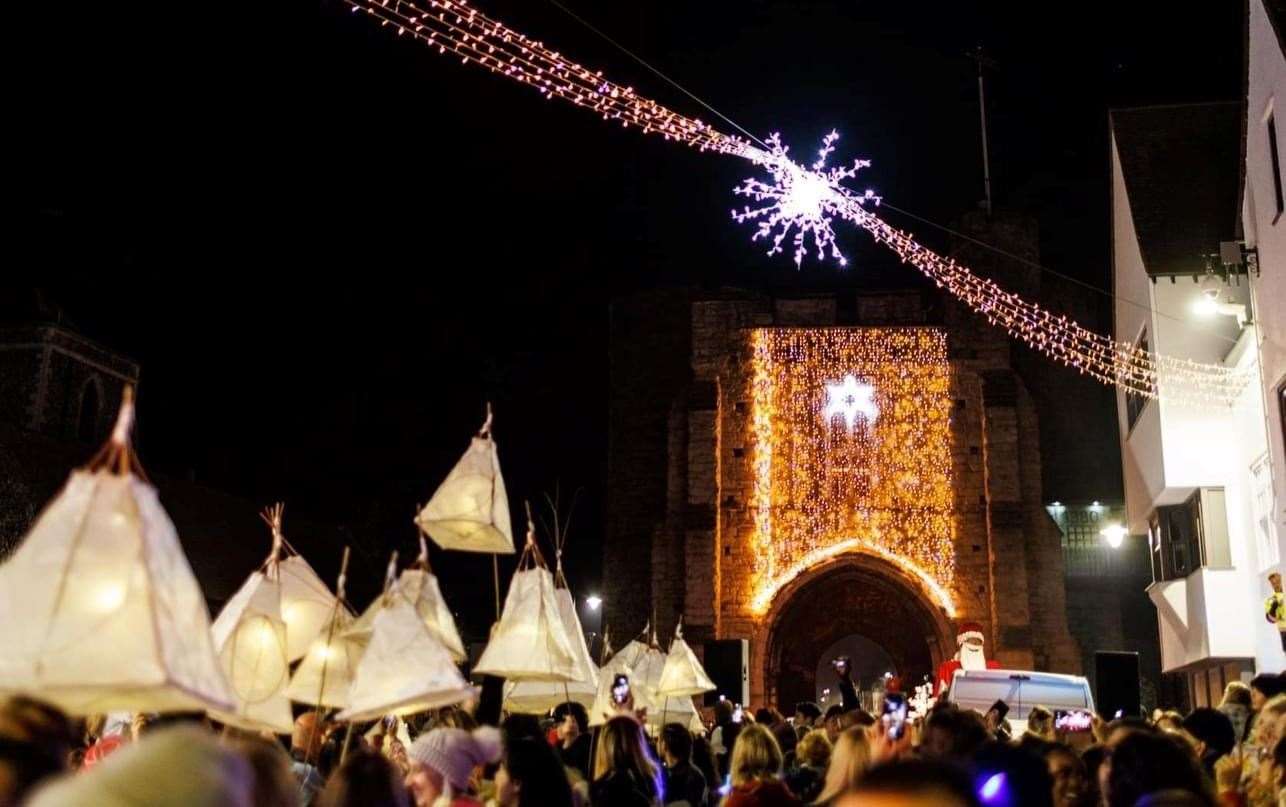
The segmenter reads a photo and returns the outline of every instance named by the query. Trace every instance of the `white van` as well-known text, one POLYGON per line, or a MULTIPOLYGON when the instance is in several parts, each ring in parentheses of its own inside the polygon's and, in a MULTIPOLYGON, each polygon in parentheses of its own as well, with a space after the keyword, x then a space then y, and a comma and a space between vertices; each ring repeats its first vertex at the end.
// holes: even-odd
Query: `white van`
POLYGON ((981 670, 956 670, 950 689, 941 700, 985 714, 998 699, 1008 704, 1007 719, 1010 723, 1014 738, 1018 737, 1026 730, 1027 718, 1032 707, 1042 706, 1052 710, 1083 710, 1093 713, 1095 708, 1089 683, 1085 677, 1033 671, 993 669, 981 670))

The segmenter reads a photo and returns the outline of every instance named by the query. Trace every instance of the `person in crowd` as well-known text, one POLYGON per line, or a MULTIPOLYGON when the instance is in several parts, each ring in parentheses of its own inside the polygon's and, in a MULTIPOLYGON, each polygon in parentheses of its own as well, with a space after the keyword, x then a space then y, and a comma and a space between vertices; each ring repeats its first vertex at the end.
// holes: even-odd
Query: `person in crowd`
POLYGON ((767 727, 757 724, 753 724, 744 728, 739 735, 733 750, 730 766, 730 792, 721 807, 791 807, 801 804, 781 780, 783 758, 781 751, 772 733, 767 727))
POLYGON ((1056 733, 1054 727, 1054 714, 1046 707, 1037 705, 1033 707, 1028 714, 1027 727, 1019 741, 1019 745, 1026 747, 1036 746, 1039 752, 1039 746, 1056 741, 1056 733))
POLYGON ((572 791, 561 761, 553 749, 545 742, 529 739, 519 739, 506 743, 500 765, 496 773, 495 787, 497 807, 573 807, 572 791))
POLYGON ((860 709, 861 705, 857 693, 855 684, 852 679, 852 667, 850 659, 846 656, 841 656, 832 662, 837 678, 836 685, 841 695, 841 707, 843 712, 848 712, 860 709))
POLYGON ((249 762, 230 748, 222 747, 208 730, 182 724, 154 732, 114 754, 111 762, 74 776, 61 778, 38 790, 26 804, 30 807, 173 807, 253 807, 254 773, 249 762))
POLYGON ((1264 604, 1265 616, 1267 621, 1275 626, 1279 634, 1282 650, 1286 653, 1286 594, 1283 594, 1282 577, 1279 572, 1272 572, 1267 577, 1271 591, 1264 604))
POLYGON ((403 774, 382 754, 366 749, 357 749, 350 752, 344 762, 329 779, 326 785, 314 802, 317 807, 410 807, 407 790, 403 782, 403 774))
POLYGON ((814 798, 814 804, 833 804, 840 795, 858 784, 872 765, 871 745, 866 727, 853 726, 845 731, 834 745, 829 755, 829 764, 825 771, 823 785, 820 791, 814 798))
POLYGON ((664 788, 660 767, 651 756, 643 728, 635 718, 627 715, 619 715, 608 720, 599 730, 593 769, 593 779, 590 790, 591 804, 595 807, 652 807, 662 803, 664 788))
POLYGON ((1228 717, 1233 726, 1235 737, 1238 743, 1243 742, 1247 735, 1250 721, 1251 709, 1251 691, 1249 685, 1237 680, 1227 683, 1221 702, 1217 708, 1222 713, 1228 717))
POLYGON ((703 736, 696 736, 693 741, 692 758, 693 765, 701 772, 707 784, 707 804, 716 805, 720 799, 719 788, 723 785, 718 776, 716 764, 710 741, 703 736))
POLYGON ((1086 804, 1096 806, 1101 803, 1101 794, 1099 788, 1099 770, 1107 755, 1107 746, 1101 743, 1095 743, 1085 748, 1081 753, 1081 760, 1085 770, 1087 795, 1086 804))
POLYGON ((1286 692, 1283 676, 1267 673, 1263 673, 1253 677, 1249 684, 1251 692, 1251 710, 1253 714, 1258 714, 1267 701, 1280 694, 1286 692))
POLYGON ((299 786, 299 802, 302 807, 309 807, 314 797, 324 785, 324 780, 317 764, 324 737, 324 727, 319 723, 320 717, 315 711, 308 711, 299 716, 295 722, 291 736, 290 755, 292 759, 290 768, 299 786))
POLYGON ((711 744, 715 757, 718 773, 721 780, 727 776, 731 752, 737 736, 743 724, 733 720, 735 712, 734 706, 730 701, 722 700, 714 706, 714 718, 715 726, 711 735, 711 744))
POLYGON ((252 790, 252 804, 256 807, 294 807, 299 804, 300 785, 293 776, 290 757, 278 742, 258 737, 245 737, 230 746, 249 762, 254 776, 254 784, 252 790))
POLYGON ((1237 744, 1235 731, 1229 718, 1219 710, 1207 707, 1200 707, 1191 711, 1182 723, 1182 727, 1196 742, 1195 751, 1204 771, 1210 776, 1214 776, 1214 767, 1217 760, 1232 751, 1237 744))
POLYGON ((798 742, 798 736, 791 724, 785 721, 768 725, 778 743, 783 755, 783 769, 788 770, 796 766, 796 750, 798 742))
POLYGON ((815 702, 808 701, 802 701, 796 704, 793 723, 797 730, 802 730, 800 736, 813 729, 821 716, 821 711, 815 702))
POLYGON ((919 753, 925 758, 964 762, 971 758, 990 738, 982 716, 971 710, 957 708, 949 704, 933 708, 924 722, 919 753))
POLYGON ((972 778, 962 769, 946 762, 921 759, 907 758, 892 761, 876 766, 847 794, 836 800, 836 807, 978 807, 972 778))
POLYGON ((61 711, 47 704, 27 697, 14 696, 0 704, 0 807, 20 804, 36 786, 66 770, 73 742, 71 724, 61 711))
POLYGON ((814 729, 803 736, 799 741, 796 751, 796 766, 786 769, 785 781, 788 787, 802 802, 811 803, 817 800, 825 784, 826 776, 832 753, 832 746, 824 730, 814 729))
POLYGON ((1153 726, 1161 731, 1176 732, 1183 730, 1183 722, 1184 718, 1182 714, 1175 710, 1164 710, 1155 715, 1153 722, 1153 726))
POLYGON ((687 727, 679 723, 668 723, 663 728, 660 736, 659 749, 664 775, 664 803, 686 802, 690 807, 706 807, 708 796, 708 783, 700 770, 692 764, 692 736, 687 727))
POLYGON ((1197 799, 1200 804, 1213 806, 1213 793, 1209 782, 1193 754, 1176 738, 1160 732, 1128 731, 1108 747, 1108 753, 1099 768, 1098 775, 1103 807, 1136 807, 1143 798, 1170 791, 1182 791, 1197 799))
POLYGON ((1091 796, 1085 764, 1072 748, 1063 743, 1051 743, 1044 748, 1044 758, 1048 772, 1052 780, 1052 799, 1053 807, 1089 807, 1096 803, 1089 800, 1091 796))
POLYGON ((1024 746, 993 740, 980 748, 970 761, 970 766, 978 793, 989 803, 1002 807, 1052 807, 1054 782, 1042 753, 1051 744, 1041 741, 1024 746))
POLYGON ((554 711, 556 724, 557 750, 564 766, 577 769, 583 778, 588 779, 590 774, 591 737, 589 731, 587 710, 581 703, 570 702, 559 705, 554 711))
POLYGON ((777 710, 770 707, 761 707, 755 711, 754 722, 755 722, 770 728, 784 721, 784 717, 777 710))
POLYGON ((435 728, 417 738, 409 751, 410 770, 405 779, 416 807, 435 807, 442 802, 453 807, 468 807, 480 805, 473 783, 473 771, 478 766, 496 762, 500 759, 501 739, 499 731, 492 727, 484 726, 472 731, 455 728, 435 728))
MULTIPOLYGON (((1282 736, 1281 730, 1286 712, 1286 695, 1276 695, 1264 702, 1252 720, 1249 738, 1241 750, 1241 770, 1239 778, 1239 791, 1245 794, 1249 803, 1257 807, 1269 803, 1273 795, 1259 769, 1270 756, 1282 736)), ((1257 689, 1252 680, 1252 693, 1257 689)))

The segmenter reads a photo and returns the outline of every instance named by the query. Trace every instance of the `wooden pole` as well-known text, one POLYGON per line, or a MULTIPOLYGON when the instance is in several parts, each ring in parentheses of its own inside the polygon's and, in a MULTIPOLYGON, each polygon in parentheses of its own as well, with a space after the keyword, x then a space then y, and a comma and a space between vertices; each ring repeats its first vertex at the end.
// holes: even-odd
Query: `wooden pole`
POLYGON ((498 563, 498 554, 493 553, 493 575, 495 600, 496 620, 499 621, 501 616, 498 563))

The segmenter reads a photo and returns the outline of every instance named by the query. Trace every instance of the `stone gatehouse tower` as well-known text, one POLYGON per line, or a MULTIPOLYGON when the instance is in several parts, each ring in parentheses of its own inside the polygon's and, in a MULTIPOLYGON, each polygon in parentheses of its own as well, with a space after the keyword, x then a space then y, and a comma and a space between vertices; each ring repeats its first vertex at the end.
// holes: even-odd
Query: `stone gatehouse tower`
POLYGON ((1016 371, 1007 336, 933 290, 863 295, 852 293, 787 297, 723 290, 659 292, 621 302, 612 309, 612 399, 607 542, 605 548, 606 625, 623 640, 654 619, 665 642, 681 613, 692 646, 717 637, 749 639, 751 703, 789 704, 813 697, 818 657, 838 639, 859 633, 885 650, 905 680, 917 681, 954 652, 955 625, 966 620, 983 624, 990 656, 1012 668, 1079 672, 1081 654, 1067 627, 1060 533, 1042 505, 1038 421, 1031 395, 1016 371), (843 415, 827 417, 825 383, 839 382, 848 368, 874 388, 877 407, 849 428, 843 415))

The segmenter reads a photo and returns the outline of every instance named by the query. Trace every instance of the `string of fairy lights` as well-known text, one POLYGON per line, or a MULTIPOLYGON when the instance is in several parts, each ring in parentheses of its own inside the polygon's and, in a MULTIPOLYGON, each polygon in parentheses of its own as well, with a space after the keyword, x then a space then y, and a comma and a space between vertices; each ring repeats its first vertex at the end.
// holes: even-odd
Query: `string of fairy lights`
POLYGON ((752 483, 749 506, 753 516, 752 546, 756 580, 751 609, 764 611, 782 586, 820 560, 855 547, 896 561, 903 571, 915 576, 949 614, 955 609, 949 594, 955 578, 955 536, 950 423, 952 396, 945 332, 931 328, 865 328, 845 329, 767 328, 750 332, 751 383, 752 483), (860 414, 841 411, 832 405, 834 395, 847 395, 860 414))
POLYGON ((784 240, 790 235, 797 264, 807 255, 806 240, 810 234, 819 258, 828 257, 846 263, 836 243, 831 221, 837 217, 854 223, 980 315, 1048 357, 1132 395, 1217 406, 1234 405, 1249 380, 1249 373, 1230 367, 1167 356, 1091 331, 1066 317, 1052 313, 922 245, 867 209, 880 201, 870 190, 858 195, 841 184, 868 163, 856 160, 850 168, 824 168, 838 134, 830 133, 811 168, 792 161, 776 134, 760 147, 674 111, 621 85, 483 14, 463 0, 347 0, 353 12, 364 12, 385 26, 434 48, 534 88, 547 98, 557 98, 594 111, 606 119, 698 149, 741 157, 765 167, 772 181, 749 179, 735 191, 764 205, 733 212, 734 219, 758 224, 754 239, 767 238, 773 242, 768 254, 781 253, 784 240))

